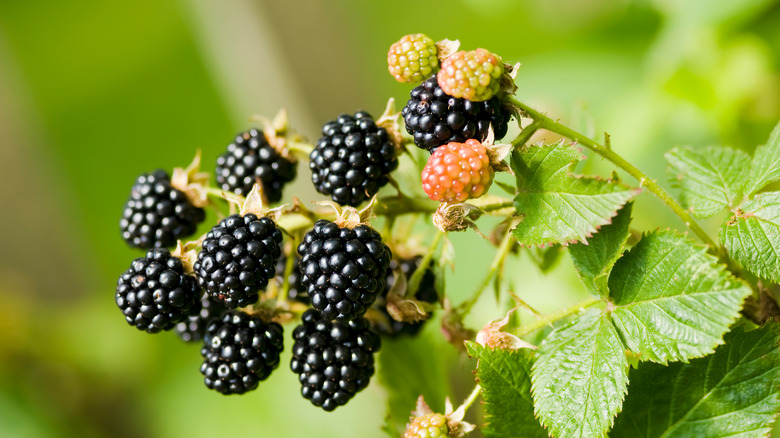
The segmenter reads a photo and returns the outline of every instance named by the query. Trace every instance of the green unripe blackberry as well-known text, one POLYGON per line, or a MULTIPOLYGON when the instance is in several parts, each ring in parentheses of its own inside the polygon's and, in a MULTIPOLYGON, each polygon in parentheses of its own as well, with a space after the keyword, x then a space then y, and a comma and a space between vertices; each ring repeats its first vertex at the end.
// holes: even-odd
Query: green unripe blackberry
POLYGON ((224 219, 207 234, 202 244, 202 248, 193 267, 199 284, 214 300, 222 303, 229 308, 243 307, 255 303, 259 297, 259 291, 265 289, 269 280, 274 277, 277 263, 281 253, 282 233, 274 221, 267 217, 258 218, 255 214, 250 213, 243 216, 235 214, 224 219))
POLYGON ((387 57, 388 67, 389 72, 398 82, 415 83, 420 82, 439 70, 438 50, 434 41, 429 37, 421 33, 404 36, 390 47, 387 57))
POLYGON ((430 438, 449 437, 449 428, 447 424, 447 420, 444 415, 437 413, 433 413, 413 418, 407 426, 402 438, 430 438))
POLYGON ((138 177, 125 204, 122 217, 120 221, 120 227, 123 239, 132 247, 145 249, 171 247, 175 245, 177 240, 187 237, 195 233, 197 227, 205 218, 205 211, 201 208, 195 207, 183 192, 171 186, 170 176, 164 170, 157 170, 152 173, 145 173, 138 177))
POLYGON ((219 320, 212 321, 207 327, 201 352, 203 360, 200 370, 203 375, 206 386, 225 395, 246 393, 257 388, 259 382, 264 380, 278 367, 283 346, 283 328, 276 322, 265 323, 258 317, 239 312, 229 311, 219 320))
POLYGON ((449 56, 442 62, 441 69, 436 76, 439 85, 447 95, 476 102, 486 101, 494 96, 501 90, 501 78, 504 72, 504 65, 499 57, 482 48, 472 51, 459 51, 449 56))
POLYGON ((127 323, 141 330, 153 333, 173 328, 177 323, 198 312, 201 305, 200 300, 201 292, 194 277, 186 274, 181 260, 171 255, 165 248, 149 250, 145 256, 134 260, 128 269, 118 279, 115 298, 116 303, 124 315, 127 323))
POLYGON ((229 145, 224 153, 218 157, 215 173, 217 183, 222 190, 229 191, 245 196, 250 192, 254 184, 258 182, 262 185, 264 197, 271 203, 278 202, 282 197, 282 190, 285 184, 295 179, 296 175, 296 163, 292 157, 284 157, 275 149, 269 143, 262 131, 254 129, 236 135, 234 142, 229 145))

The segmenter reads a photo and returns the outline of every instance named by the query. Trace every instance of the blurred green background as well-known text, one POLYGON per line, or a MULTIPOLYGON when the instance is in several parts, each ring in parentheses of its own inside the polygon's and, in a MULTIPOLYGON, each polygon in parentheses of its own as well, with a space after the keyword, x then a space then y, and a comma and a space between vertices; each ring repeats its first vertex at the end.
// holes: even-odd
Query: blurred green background
MULTIPOLYGON (((130 187, 140 172, 186 165, 198 147, 202 149, 207 170, 237 132, 250 127, 250 114, 274 115, 281 106, 289 109, 292 125, 314 140, 320 125, 342 113, 365 109, 379 116, 389 95, 404 103, 410 87, 395 83, 385 70, 387 47, 406 33, 424 32, 436 39, 460 39, 463 49, 488 48, 510 62, 522 62, 517 81, 519 98, 594 136, 609 131, 614 149, 665 184, 663 153, 674 146, 724 144, 750 151, 762 142, 780 116, 780 2, 765 0, 569 0, 331 1, 301 0, 275 1, 143 0, 115 2, 100 0, 0 0, 0 237, 0 437, 139 437, 273 436, 302 437, 380 436, 388 393, 377 380, 348 405, 328 415, 301 398, 296 377, 287 369, 288 355, 277 372, 253 394, 227 398, 207 390, 201 383, 198 346, 181 344, 172 333, 149 336, 127 326, 113 302, 115 279, 139 253, 126 248, 119 236, 118 221, 130 187)), ((471 364, 442 341, 435 324, 430 324, 420 340, 386 343, 380 365, 393 380, 395 402, 408 404, 417 392, 426 392, 434 408, 442 409, 444 394, 459 399, 472 388, 471 364)), ((584 294, 566 257, 551 274, 544 276, 524 255, 506 265, 516 293, 543 312, 562 307, 584 294)), ((491 258, 491 247, 471 233, 454 236, 459 266, 448 280, 448 294, 456 303, 473 292, 491 258)), ((635 227, 681 226, 658 201, 644 194, 635 205, 635 227)), ((467 322, 477 328, 502 314, 487 293, 467 322)), ((314 200, 305 165, 299 168, 301 179, 287 193, 314 200)), ((587 172, 606 174, 611 168, 600 159, 586 161, 587 172)), ((718 218, 703 225, 714 233, 718 218)))

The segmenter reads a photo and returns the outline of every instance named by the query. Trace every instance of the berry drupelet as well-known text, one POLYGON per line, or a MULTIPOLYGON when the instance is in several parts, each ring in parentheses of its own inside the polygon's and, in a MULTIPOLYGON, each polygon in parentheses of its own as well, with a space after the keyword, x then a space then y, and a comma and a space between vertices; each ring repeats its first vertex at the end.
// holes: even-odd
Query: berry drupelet
POLYGON ((368 113, 360 111, 354 116, 342 115, 335 120, 325 124, 322 129, 322 136, 311 153, 309 166, 312 172, 312 180, 318 192, 330 196, 332 200, 342 205, 356 206, 375 195, 379 189, 388 183, 388 174, 398 167, 395 147, 386 129, 378 126, 368 113))
POLYGON ((265 380, 274 369, 278 367, 283 346, 283 328, 276 322, 265 323, 260 318, 240 312, 228 311, 221 319, 212 321, 207 327, 201 352, 204 361, 200 369, 207 387, 225 395, 242 394, 255 389, 261 381, 265 380))
POLYGON ((258 217, 254 214, 250 213, 242 216, 235 214, 224 219, 207 234, 202 244, 202 248, 194 265, 194 269, 200 285, 215 301, 219 301, 229 308, 243 307, 255 303, 259 297, 258 292, 266 288, 268 281, 274 277, 277 262, 281 253, 282 233, 274 221, 267 217, 258 217))
MULTIPOLYGON (((422 257, 418 256, 410 259, 392 260, 388 272, 385 289, 373 306, 385 317, 382 321, 371 321, 371 328, 381 335, 392 337, 405 335, 414 337, 421 329, 425 321, 408 323, 397 321, 391 317, 386 308, 386 296, 393 286, 395 281, 395 272, 405 277, 407 283, 418 268, 422 257)), ((432 268, 427 266, 414 297, 416 300, 429 303, 435 303, 438 299, 438 294, 435 287, 435 275, 432 268)))
POLYGON ((282 196, 282 190, 285 184, 295 179, 296 175, 296 163, 293 158, 284 157, 269 143, 262 131, 254 129, 236 135, 234 142, 229 145, 224 153, 218 157, 215 174, 217 183, 223 190, 233 192, 245 196, 249 193, 256 182, 260 182, 263 188, 263 194, 269 202, 278 202, 282 196))
POLYGON ((415 145, 431 152, 441 145, 451 142, 462 142, 468 139, 475 139, 482 141, 486 139, 491 125, 496 139, 500 139, 506 135, 511 114, 510 110, 496 96, 481 103, 447 95, 438 84, 436 75, 434 75, 411 91, 410 98, 402 112, 407 132, 413 136, 415 145))
POLYGON ((167 249, 152 249, 143 257, 135 259, 128 270, 119 277, 116 290, 115 301, 125 317, 127 323, 141 330, 153 333, 173 328, 177 323, 198 312, 201 305, 200 300, 201 292, 194 277, 185 274, 182 262, 179 258, 172 256, 167 249))
POLYGON ((380 234, 367 225, 359 225, 351 229, 326 220, 318 220, 297 248, 301 257, 300 266, 302 277, 302 283, 306 288, 312 306, 328 319, 349 320, 363 315, 384 289, 387 272, 391 258, 390 249, 383 243, 380 234))
POLYGON ((202 340, 207 326, 213 320, 221 318, 227 309, 223 304, 213 301, 208 294, 204 294, 201 298, 201 309, 196 315, 190 316, 177 324, 174 328, 174 332, 185 342, 197 342, 202 340))
POLYGON ((132 247, 145 249, 171 247, 175 245, 177 240, 194 234, 198 226, 205 218, 205 211, 201 208, 195 207, 183 192, 173 187, 169 176, 164 170, 157 170, 152 173, 145 173, 138 177, 127 201, 124 207, 123 216, 120 221, 120 227, 123 239, 132 247))
POLYGON ((301 394, 316 406, 322 407, 326 411, 332 411, 337 407, 345 404, 358 392, 366 387, 374 372, 374 354, 380 347, 380 338, 368 329, 368 324, 363 317, 345 323, 335 322, 324 319, 318 312, 310 309, 302 315, 302 324, 295 329, 293 334, 294 342, 291 369, 298 374, 302 387, 301 394))

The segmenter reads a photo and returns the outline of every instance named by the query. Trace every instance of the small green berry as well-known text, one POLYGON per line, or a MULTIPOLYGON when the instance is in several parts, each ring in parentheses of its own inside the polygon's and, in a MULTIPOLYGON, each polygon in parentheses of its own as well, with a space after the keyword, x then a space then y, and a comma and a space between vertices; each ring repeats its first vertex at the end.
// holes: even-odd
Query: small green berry
POLYGON ((421 82, 434 73, 439 70, 438 50, 434 41, 429 37, 421 33, 419 34, 413 34, 404 36, 390 47, 387 58, 389 71, 398 82, 415 83, 421 82))
POLYGON ((437 76, 438 84, 447 95, 476 102, 488 100, 499 92, 501 79, 504 72, 504 65, 499 57, 484 49, 478 49, 474 51, 459 51, 446 58, 443 62, 437 76))
POLYGON ((444 415, 437 413, 432 413, 426 415, 414 418, 407 426, 402 438, 429 438, 448 437, 449 429, 447 425, 447 420, 444 415))

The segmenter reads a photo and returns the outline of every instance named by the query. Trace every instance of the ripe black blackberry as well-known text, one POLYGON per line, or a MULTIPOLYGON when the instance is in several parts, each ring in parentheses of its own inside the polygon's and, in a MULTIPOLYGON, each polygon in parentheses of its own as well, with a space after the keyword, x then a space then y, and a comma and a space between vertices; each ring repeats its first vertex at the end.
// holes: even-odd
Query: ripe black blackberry
POLYGON ((200 285, 215 301, 222 302, 228 308, 242 307, 255 303, 259 297, 258 292, 266 288, 269 280, 274 277, 276 265, 281 252, 282 233, 273 220, 267 217, 258 218, 255 214, 250 213, 243 216, 235 214, 224 219, 207 234, 202 244, 202 248, 194 265, 194 270, 200 285))
POLYGON ((223 304, 213 301, 208 294, 204 294, 201 298, 201 309, 196 315, 190 316, 175 325, 174 331, 184 342, 196 342, 202 340, 207 326, 213 320, 220 319, 227 309, 223 304))
POLYGON ((335 120, 325 124, 322 129, 323 136, 319 140, 310 155, 310 168, 312 172, 312 180, 318 192, 331 196, 332 200, 342 205, 356 206, 375 195, 379 189, 388 183, 387 175, 398 167, 395 146, 391 141, 386 129, 377 126, 371 116, 367 112, 359 111, 354 116, 342 115, 335 120))
POLYGON ((351 229, 326 220, 319 220, 305 236, 298 248, 298 252, 301 256, 300 267, 303 285, 307 288, 307 293, 313 307, 321 312, 326 319, 349 320, 363 315, 384 289, 387 272, 391 258, 390 249, 383 243, 380 234, 367 225, 359 225, 351 229))
POLYGON ((497 97, 481 102, 475 102, 447 95, 438 85, 436 74, 411 91, 410 98, 402 112, 407 132, 412 135, 417 146, 432 152, 441 145, 451 142, 463 142, 469 139, 485 140, 492 123, 495 139, 500 139, 506 135, 511 114, 510 110, 497 97))
POLYGON ((164 170, 157 170, 152 173, 145 173, 138 177, 124 206, 123 216, 120 221, 120 226, 123 239, 132 247, 146 249, 168 247, 174 246, 177 240, 194 234, 199 223, 205 219, 205 213, 203 209, 194 206, 183 192, 171 186, 170 176, 164 170))
POLYGON ((295 179, 296 175, 296 163, 293 158, 286 158, 270 145, 262 130, 252 129, 236 136, 234 142, 228 145, 227 150, 218 158, 215 172, 217 184, 224 190, 233 192, 245 196, 249 193, 256 182, 260 182, 263 188, 263 193, 269 202, 278 202, 282 196, 282 190, 285 184, 295 179))
POLYGON ((168 249, 151 249, 145 256, 134 260, 128 269, 118 279, 115 298, 116 303, 124 315, 127 323, 141 330, 153 333, 173 328, 177 323, 198 312, 201 305, 200 300, 201 292, 194 277, 185 274, 182 262, 179 258, 172 256, 168 249))
POLYGON ((345 404, 358 392, 365 388, 374 372, 374 354, 380 347, 380 338, 368 329, 368 324, 364 318, 360 317, 347 323, 333 322, 323 318, 318 312, 310 309, 302 315, 302 324, 294 329, 293 337, 295 341, 291 363, 291 370, 298 374, 302 385, 301 394, 315 405, 321 407, 326 411, 332 411, 337 407, 345 404))
POLYGON ((283 346, 283 330, 280 324, 274 322, 266 323, 259 318, 242 312, 228 311, 221 319, 212 321, 207 327, 201 352, 204 361, 200 369, 207 387, 225 395, 246 393, 257 388, 259 382, 265 380, 274 369, 278 367, 283 346))
MULTIPOLYGON (((302 284, 302 277, 300 273, 300 259, 297 255, 293 255, 293 262, 292 270, 287 279, 289 286, 287 295, 287 299, 305 304, 310 304, 310 301, 306 292, 306 288, 302 284)), ((286 268, 288 257, 283 253, 277 264, 276 275, 279 285, 282 285, 286 268)))
MULTIPOLYGON (((408 323, 397 321, 391 317, 387 310, 386 299, 387 294, 393 286, 395 281, 394 272, 398 271, 405 276, 407 283, 418 268, 423 257, 418 256, 410 259, 392 260, 388 272, 385 289, 373 306, 385 317, 380 321, 372 322, 371 328, 381 335, 392 337, 404 335, 413 336, 419 333, 425 321, 408 323)), ((435 274, 429 265, 425 271, 415 294, 415 300, 434 304, 438 299, 438 294, 435 287, 435 274)))

